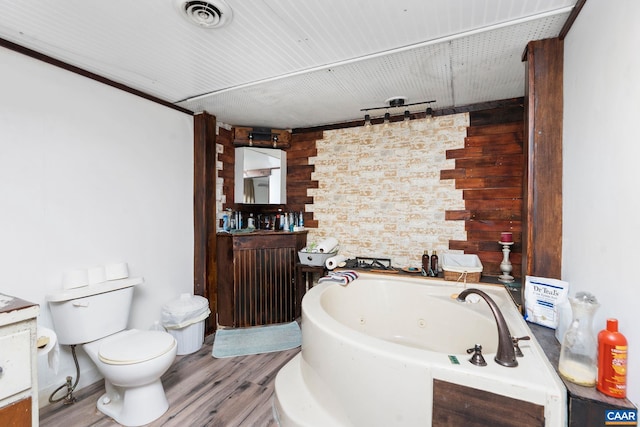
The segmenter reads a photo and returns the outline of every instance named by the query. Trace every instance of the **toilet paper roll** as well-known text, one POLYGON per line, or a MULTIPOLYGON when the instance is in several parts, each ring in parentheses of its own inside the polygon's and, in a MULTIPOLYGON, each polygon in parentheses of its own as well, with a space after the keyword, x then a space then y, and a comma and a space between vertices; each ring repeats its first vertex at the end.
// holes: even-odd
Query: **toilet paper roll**
POLYGON ((63 289, 72 289, 86 286, 89 284, 89 280, 88 271, 85 269, 78 269, 69 271, 63 273, 62 282, 63 289))
POLYGON ((107 281, 114 280, 123 279, 129 277, 128 266, 125 262, 109 264, 105 265, 105 277, 107 281))
POLYGON ((338 267, 342 267, 347 264, 346 263, 347 258, 343 255, 338 255, 329 258, 325 261, 325 265, 327 269, 332 270, 338 267))
POLYGON ((93 267, 88 269, 88 279, 89 285, 93 285, 105 282, 106 281, 105 270, 105 266, 99 266, 93 267))
POLYGON ((57 374, 59 365, 59 359, 60 349, 56 334, 53 330, 37 325, 37 337, 39 341, 42 337, 46 337, 48 340, 47 344, 42 347, 38 347, 37 352, 38 356, 47 356, 48 367, 53 370, 55 375, 57 374))
POLYGON ((338 241, 337 239, 333 237, 329 237, 318 244, 316 248, 317 248, 318 252, 323 253, 329 253, 333 252, 336 247, 338 246, 338 241))

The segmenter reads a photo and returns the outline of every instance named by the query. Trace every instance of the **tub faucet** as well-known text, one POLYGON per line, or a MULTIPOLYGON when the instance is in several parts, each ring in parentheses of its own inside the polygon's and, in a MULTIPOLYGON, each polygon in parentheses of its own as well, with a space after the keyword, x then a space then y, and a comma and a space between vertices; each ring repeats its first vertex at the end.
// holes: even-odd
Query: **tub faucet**
POLYGON ((513 343, 511 335, 504 317, 493 299, 483 291, 473 288, 468 288, 460 293, 457 298, 457 301, 464 302, 467 296, 472 293, 476 294, 483 298, 489 306, 494 316, 497 326, 499 339, 497 353, 494 359, 498 364, 508 367, 515 367, 519 364, 516 359, 513 343))

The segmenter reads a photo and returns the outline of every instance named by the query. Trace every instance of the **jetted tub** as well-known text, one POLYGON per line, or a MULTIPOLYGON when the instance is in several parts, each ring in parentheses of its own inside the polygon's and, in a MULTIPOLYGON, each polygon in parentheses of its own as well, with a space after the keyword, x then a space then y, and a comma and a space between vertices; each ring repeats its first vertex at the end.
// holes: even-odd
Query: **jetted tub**
POLYGON ((279 371, 275 382, 274 415, 281 426, 430 426, 432 422, 434 381, 463 386, 530 403, 543 407, 545 426, 566 426, 566 390, 505 289, 500 286, 468 284, 466 288, 475 288, 485 292, 498 304, 513 337, 531 336, 531 340, 519 342, 524 357, 517 357, 518 367, 504 367, 494 361, 498 340, 497 326, 489 306, 483 299, 475 298, 476 303, 456 301, 455 296, 464 289, 464 285, 435 279, 400 277, 383 274, 362 273, 359 278, 346 286, 324 283, 313 287, 305 296, 302 303, 302 351, 279 371), (479 343, 488 366, 477 366, 470 363, 467 349, 472 348, 479 343))

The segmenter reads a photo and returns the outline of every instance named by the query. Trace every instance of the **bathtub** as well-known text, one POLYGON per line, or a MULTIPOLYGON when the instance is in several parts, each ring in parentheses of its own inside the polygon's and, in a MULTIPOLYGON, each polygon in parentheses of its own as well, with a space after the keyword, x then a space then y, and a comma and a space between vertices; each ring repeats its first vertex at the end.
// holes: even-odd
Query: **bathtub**
POLYGON ((302 351, 280 370, 276 378, 273 406, 275 420, 283 427, 296 426, 432 426, 434 384, 454 384, 515 399, 543 407, 545 426, 566 426, 566 390, 505 289, 500 286, 472 284, 467 286, 485 291, 498 304, 513 337, 531 336, 531 340, 519 342, 524 357, 517 357, 518 367, 503 367, 494 361, 498 340, 496 323, 487 303, 479 298, 475 303, 455 301, 455 296, 464 289, 464 285, 435 279, 365 273, 347 286, 325 283, 313 287, 305 296, 302 303, 302 351), (472 348, 479 343, 488 366, 477 366, 470 363, 467 349, 472 348))

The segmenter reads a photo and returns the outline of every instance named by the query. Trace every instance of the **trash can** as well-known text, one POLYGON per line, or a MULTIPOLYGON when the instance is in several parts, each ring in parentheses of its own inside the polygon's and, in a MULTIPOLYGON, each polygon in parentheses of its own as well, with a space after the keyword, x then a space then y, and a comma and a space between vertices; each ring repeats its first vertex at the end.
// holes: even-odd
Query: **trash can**
POLYGON ((170 302, 162 306, 161 315, 162 326, 177 340, 177 355, 183 355, 190 354, 197 351, 201 348, 204 341, 204 326, 205 320, 210 314, 209 304, 207 299, 203 297, 185 293, 180 295, 178 299, 170 302))

